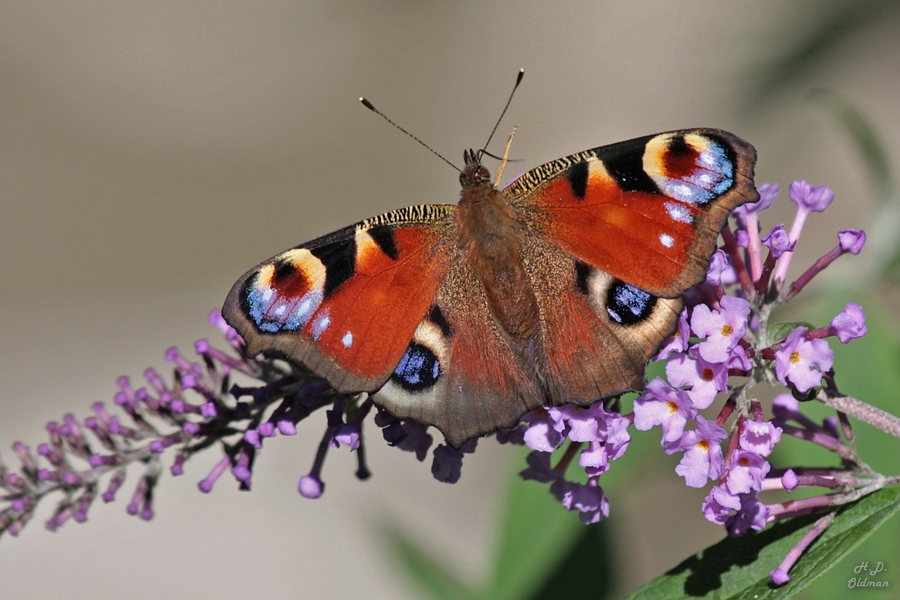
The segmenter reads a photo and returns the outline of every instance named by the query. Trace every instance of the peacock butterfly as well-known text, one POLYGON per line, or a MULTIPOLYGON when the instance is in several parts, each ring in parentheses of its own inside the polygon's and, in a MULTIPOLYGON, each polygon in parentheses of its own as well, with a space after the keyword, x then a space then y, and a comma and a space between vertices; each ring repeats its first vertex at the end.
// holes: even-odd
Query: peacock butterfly
POLYGON ((467 440, 515 424, 525 412, 543 406, 573 403, 584 405, 645 386, 645 364, 676 328, 685 290, 703 279, 719 233, 733 208, 759 199, 753 181, 755 150, 747 141, 717 129, 689 129, 642 137, 573 154, 528 171, 500 190, 493 184, 479 152, 465 151, 459 205, 420 205, 399 209, 365 220, 290 249, 252 268, 234 284, 222 310, 226 320, 244 337, 249 355, 272 349, 307 366, 341 392, 370 392, 374 401, 394 415, 437 427, 455 448, 467 440))

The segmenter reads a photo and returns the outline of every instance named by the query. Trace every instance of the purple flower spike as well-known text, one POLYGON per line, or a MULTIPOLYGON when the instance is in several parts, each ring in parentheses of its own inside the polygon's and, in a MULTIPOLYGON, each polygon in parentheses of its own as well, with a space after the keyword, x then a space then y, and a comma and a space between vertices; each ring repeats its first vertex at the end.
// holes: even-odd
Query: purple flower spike
POLYGON ((834 360, 833 352, 826 341, 821 339, 806 340, 805 335, 808 330, 804 327, 798 327, 790 333, 788 337, 775 352, 776 368, 776 375, 779 381, 785 386, 789 380, 800 393, 806 392, 820 384, 823 371, 827 371, 832 367, 834 360))
POLYGON ((866 234, 864 230, 848 229, 838 231, 839 242, 840 248, 842 252, 854 254, 859 254, 866 242, 866 234))
POLYGON ((853 303, 848 303, 843 311, 839 314, 831 321, 830 325, 833 330, 833 334, 837 336, 842 343, 846 344, 851 340, 864 336, 867 332, 867 328, 865 325, 865 313, 863 309, 859 304, 853 303))
POLYGON ((316 477, 312 475, 302 476, 299 482, 298 489, 299 493, 304 497, 310 499, 317 499, 323 494, 324 488, 324 483, 316 477))
POLYGON ((691 320, 691 327, 698 336, 707 338, 697 346, 697 350, 702 358, 711 363, 723 363, 727 361, 732 350, 742 340, 747 328, 747 320, 750 313, 750 305, 745 299, 725 295, 720 302, 721 309, 714 311, 703 303, 695 307, 691 320))

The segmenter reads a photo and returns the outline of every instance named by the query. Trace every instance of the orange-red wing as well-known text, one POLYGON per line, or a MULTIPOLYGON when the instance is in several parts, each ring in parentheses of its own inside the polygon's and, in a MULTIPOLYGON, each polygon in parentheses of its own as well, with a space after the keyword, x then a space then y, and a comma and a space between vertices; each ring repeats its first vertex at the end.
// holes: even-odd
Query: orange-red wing
POLYGON ((372 391, 381 386, 397 366, 415 331, 431 305, 448 267, 444 247, 457 207, 445 205, 429 205, 397 210, 353 225, 284 252, 250 270, 233 287, 222 310, 226 319, 244 337, 251 355, 270 348, 303 363, 344 391, 372 391))
POLYGON ((533 232, 547 237, 577 259, 656 296, 674 297, 703 278, 719 233, 731 210, 744 203, 756 201, 758 195, 753 185, 754 149, 746 142, 724 131, 699 129, 658 134, 590 150, 548 163, 524 174, 502 191, 533 232))

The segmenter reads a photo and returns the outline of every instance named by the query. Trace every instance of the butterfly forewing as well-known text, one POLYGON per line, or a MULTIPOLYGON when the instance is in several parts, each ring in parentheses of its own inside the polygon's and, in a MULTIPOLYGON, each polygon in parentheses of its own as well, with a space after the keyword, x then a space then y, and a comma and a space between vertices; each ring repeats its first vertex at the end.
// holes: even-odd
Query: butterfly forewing
POLYGON ((234 286, 224 306, 223 315, 247 341, 249 354, 253 355, 265 349, 273 349, 308 366, 343 391, 371 391, 381 386, 397 366, 416 328, 432 303, 446 267, 444 248, 456 208, 451 205, 429 205, 405 208, 372 218, 284 252, 250 270, 234 286))
POLYGON ((753 185, 754 148, 739 138, 721 130, 697 129, 658 134, 585 151, 544 165, 521 176, 502 191, 530 227, 585 263, 656 296, 674 297, 703 278, 719 232, 732 209, 759 198, 753 185))

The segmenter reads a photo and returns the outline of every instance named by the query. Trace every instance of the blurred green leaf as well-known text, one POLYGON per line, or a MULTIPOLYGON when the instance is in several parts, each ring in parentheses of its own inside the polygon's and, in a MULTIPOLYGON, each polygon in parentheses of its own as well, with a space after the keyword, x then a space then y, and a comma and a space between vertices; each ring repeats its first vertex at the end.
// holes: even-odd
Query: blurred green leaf
POLYGON ((577 535, 566 556, 558 563, 558 567, 531 598, 535 600, 564 598, 568 600, 602 600, 610 595, 615 583, 613 565, 611 531, 606 521, 581 527, 581 531, 577 535))
POLYGON ((769 47, 782 43, 782 49, 776 53, 774 58, 758 70, 754 92, 747 95, 746 99, 750 107, 757 108, 777 101, 788 88, 804 82, 818 69, 827 63, 851 36, 867 29, 882 25, 887 20, 900 18, 900 4, 895 0, 844 0, 827 2, 821 0, 814 3, 795 4, 798 14, 784 21, 790 25, 782 30, 770 32, 769 47), (804 30, 805 25, 811 26, 804 30))
POLYGON ((524 459, 528 452, 523 450, 518 468, 512 476, 501 526, 498 535, 498 545, 492 578, 485 589, 484 597, 498 600, 527 598, 548 578, 554 569, 578 541, 585 527, 577 518, 576 514, 567 512, 549 492, 549 485, 522 480, 518 473, 526 467, 524 459))
POLYGON ((389 526, 384 529, 384 533, 392 554, 410 578, 425 594, 429 598, 440 600, 458 600, 475 599, 479 596, 451 573, 446 570, 443 562, 434 557, 430 553, 407 536, 397 526, 389 526))
POLYGON ((875 128, 864 114, 852 103, 833 91, 818 88, 811 93, 811 99, 830 111, 831 113, 842 126, 859 151, 877 192, 879 202, 884 202, 893 196, 894 186, 889 157, 886 150, 875 128))
MULTIPOLYGON (((835 355, 836 382, 841 392, 858 398, 894 414, 900 414, 900 399, 895 391, 900 388, 900 342, 897 338, 897 316, 884 309, 878 299, 861 296, 858 290, 846 290, 832 293, 815 307, 816 322, 827 322, 851 300, 859 303, 865 308, 868 333, 863 337, 842 345, 834 338, 829 339, 835 355)), ((809 597, 819 600, 839 600, 847 597, 847 580, 853 567, 863 561, 885 561, 896 570, 900 563, 889 562, 900 555, 900 520, 894 519, 887 523, 861 546, 846 556, 841 564, 822 576, 808 591, 809 597)), ((898 473, 897 458, 900 454, 900 441, 870 426, 851 420, 860 454, 875 470, 889 474, 898 473)), ((802 464, 822 464, 823 453, 811 445, 783 439, 774 462, 781 465, 802 464)), ((812 402, 804 404, 804 412, 817 419, 833 415, 833 411, 817 403, 812 402)), ((874 599, 880 592, 867 589, 867 598, 874 599)), ((885 592, 882 598, 894 598, 897 594, 885 592)), ((837 464, 831 457, 826 459, 832 464, 837 464)))
MULTIPOLYGON (((791 580, 783 586, 775 587, 769 580, 769 572, 775 569, 818 517, 809 516, 778 523, 761 532, 752 532, 740 538, 727 538, 686 560, 667 573, 636 590, 629 598, 641 600, 691 598, 742 598, 757 600, 768 598, 789 598, 800 592, 870 535, 886 520, 900 509, 900 489, 895 487, 874 493, 840 510, 832 525, 804 554, 790 572, 791 580)), ((840 589, 846 598, 846 581, 855 575, 850 568, 840 589)))

